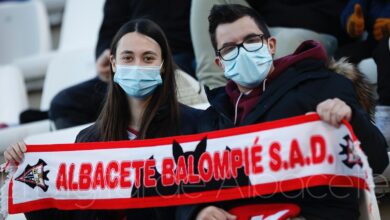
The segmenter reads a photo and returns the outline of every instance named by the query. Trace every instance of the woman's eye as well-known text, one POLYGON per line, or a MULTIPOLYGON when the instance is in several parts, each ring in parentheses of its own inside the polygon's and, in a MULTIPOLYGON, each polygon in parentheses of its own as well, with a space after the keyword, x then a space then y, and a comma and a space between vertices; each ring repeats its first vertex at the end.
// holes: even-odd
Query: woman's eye
POLYGON ((132 57, 128 56, 124 56, 126 57, 122 57, 122 60, 127 61, 131 61, 132 59, 132 57))
POLYGON ((144 57, 144 61, 146 62, 150 62, 154 60, 154 57, 144 57))

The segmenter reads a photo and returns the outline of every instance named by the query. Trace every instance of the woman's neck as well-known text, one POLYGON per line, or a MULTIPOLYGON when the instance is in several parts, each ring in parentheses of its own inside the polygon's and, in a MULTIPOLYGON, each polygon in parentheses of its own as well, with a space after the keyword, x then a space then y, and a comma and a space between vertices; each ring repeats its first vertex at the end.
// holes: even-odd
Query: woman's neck
POLYGON ((128 97, 128 100, 130 108, 130 112, 131 120, 129 123, 129 127, 137 131, 140 131, 142 118, 144 112, 146 108, 147 99, 137 99, 132 97, 128 97))

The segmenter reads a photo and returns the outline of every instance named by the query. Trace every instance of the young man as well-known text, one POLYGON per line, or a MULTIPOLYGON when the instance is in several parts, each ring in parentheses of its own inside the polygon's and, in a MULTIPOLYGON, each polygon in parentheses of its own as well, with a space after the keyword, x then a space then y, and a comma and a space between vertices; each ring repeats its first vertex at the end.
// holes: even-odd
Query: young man
MULTIPOLYGON (((328 68, 328 59, 321 45, 313 41, 305 41, 293 54, 274 61, 273 57, 277 43, 270 35, 266 25, 254 10, 240 5, 221 5, 214 6, 209 17, 210 26, 209 31, 216 54, 215 63, 224 70, 224 75, 230 80, 227 86, 210 91, 208 95, 211 107, 205 111, 200 120, 199 126, 200 132, 216 130, 252 124, 301 115, 311 112, 317 112, 323 120, 336 126, 345 118, 350 122, 366 153, 374 173, 380 173, 384 170, 388 163, 385 140, 379 131, 371 122, 368 114, 359 103, 352 81, 328 68)), ((246 204, 271 203, 278 202, 291 203, 297 205, 301 208, 301 216, 307 219, 358 219, 359 215, 358 196, 358 191, 351 188, 314 187, 306 189, 279 194, 264 199, 259 197, 245 200, 227 201, 221 203, 182 207, 178 207, 178 219, 235 219, 235 216, 228 213, 229 209, 246 204)))

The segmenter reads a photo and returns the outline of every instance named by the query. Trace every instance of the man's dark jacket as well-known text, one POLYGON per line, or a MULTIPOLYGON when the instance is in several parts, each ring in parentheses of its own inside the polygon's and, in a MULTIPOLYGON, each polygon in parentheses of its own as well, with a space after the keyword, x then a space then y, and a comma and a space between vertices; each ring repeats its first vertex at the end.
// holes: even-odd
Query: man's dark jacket
MULTIPOLYGON (((367 156, 374 173, 381 174, 389 162, 386 149, 387 145, 383 136, 371 121, 370 116, 360 103, 353 82, 344 76, 329 69, 327 60, 324 50, 320 44, 313 41, 306 41, 299 47, 295 53, 274 62, 275 68, 265 85, 265 91, 262 84, 252 92, 258 92, 257 98, 250 95, 242 97, 240 102, 247 103, 246 105, 252 105, 250 111, 234 124, 235 105, 237 100, 237 87, 233 82, 229 82, 227 86, 209 91, 208 96, 211 106, 204 112, 199 120, 198 127, 199 132, 211 131, 271 121, 305 114, 309 112, 315 112, 318 104, 328 99, 339 98, 352 108, 352 118, 350 122, 356 135, 361 142, 361 147, 367 156), (253 97, 257 99, 253 105, 253 97)), ((354 189, 344 188, 332 188, 332 194, 328 187, 316 187, 307 189, 302 192, 294 191, 286 193, 291 197, 297 197, 293 199, 289 199, 279 194, 267 199, 255 198, 246 200, 230 201, 212 204, 205 204, 179 207, 176 219, 194 219, 201 208, 210 205, 214 205, 227 210, 234 207, 248 203, 259 203, 288 202, 298 204, 302 210, 302 215, 308 219, 358 219, 359 214, 358 191, 354 189), (333 195, 350 195, 345 198, 337 198, 333 195), (327 195, 316 199, 314 195, 327 195)), ((246 106, 237 106, 244 111, 246 106)))

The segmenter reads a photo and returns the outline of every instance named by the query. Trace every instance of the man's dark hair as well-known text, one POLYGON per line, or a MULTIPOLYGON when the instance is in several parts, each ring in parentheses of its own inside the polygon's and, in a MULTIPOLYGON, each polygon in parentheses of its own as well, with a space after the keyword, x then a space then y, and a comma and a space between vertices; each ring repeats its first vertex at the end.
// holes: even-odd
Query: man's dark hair
POLYGON ((214 5, 211 10, 210 14, 208 18, 209 22, 209 31, 212 43, 215 50, 217 49, 216 34, 216 30, 219 25, 228 23, 232 23, 239 19, 243 17, 248 16, 253 19, 259 28, 263 33, 265 38, 270 38, 270 33, 264 20, 254 9, 242 5, 236 4, 224 4, 222 5, 214 5))

